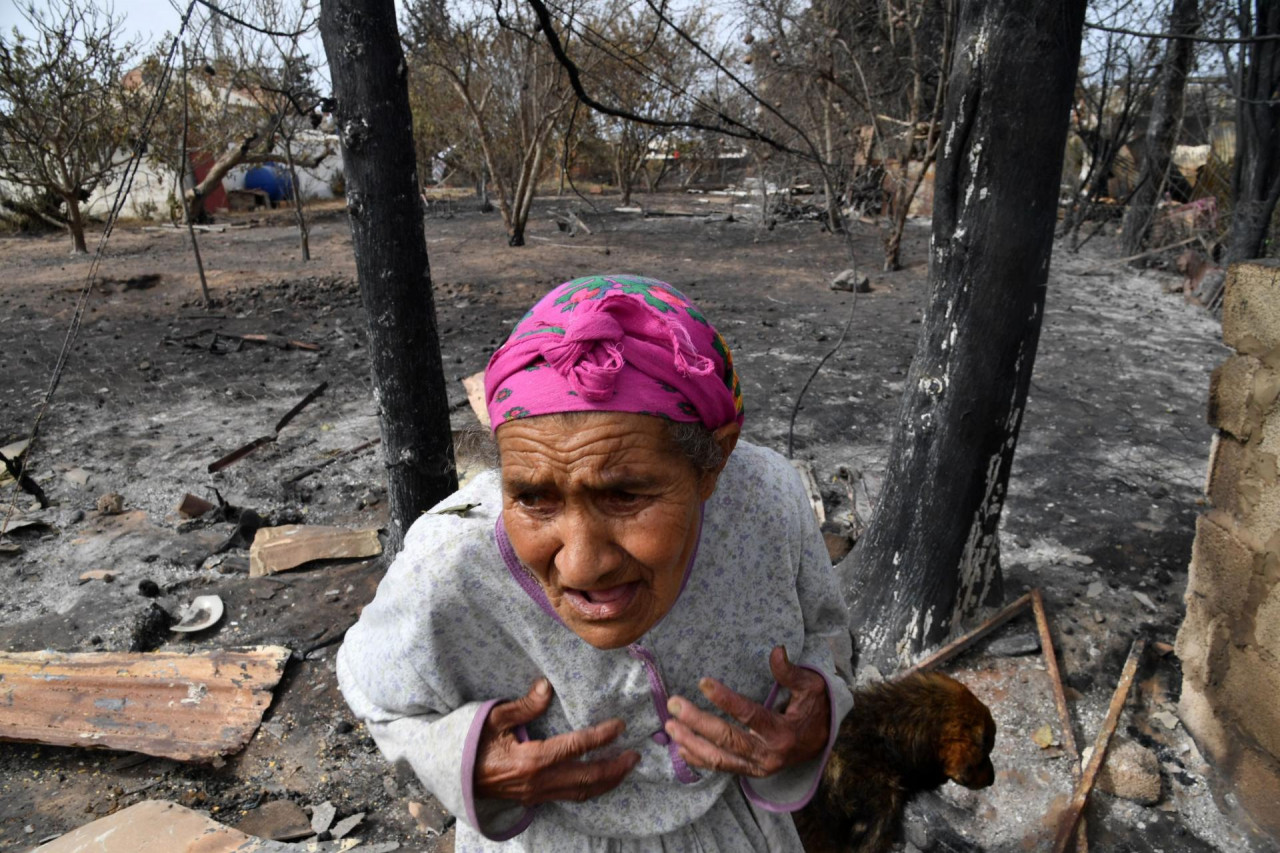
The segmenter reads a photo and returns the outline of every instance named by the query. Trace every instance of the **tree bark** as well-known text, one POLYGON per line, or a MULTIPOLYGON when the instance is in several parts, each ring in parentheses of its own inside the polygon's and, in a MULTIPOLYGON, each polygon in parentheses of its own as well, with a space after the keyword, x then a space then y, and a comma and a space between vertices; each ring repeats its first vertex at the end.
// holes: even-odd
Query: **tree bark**
MULTIPOLYGON (((1188 38, 1168 40, 1157 91, 1154 96, 1146 135, 1142 168, 1123 221, 1124 256, 1136 255, 1143 250, 1153 222, 1156 208, 1169 181, 1173 150, 1182 118, 1186 81, 1194 55, 1194 42, 1188 38)), ((1167 30, 1174 34, 1192 36, 1199 28, 1198 0, 1174 0, 1167 30)))
POLYGON ((303 202, 297 168, 290 141, 285 137, 283 144, 291 182, 292 195, 299 235, 301 257, 304 262, 310 260, 309 241, 309 232, 303 207, 303 202))
POLYGON ((840 203, 828 174, 827 167, 822 170, 822 176, 826 206, 827 228, 834 234, 840 232, 842 224, 839 209, 840 203))
POLYGON ((890 669, 941 640, 966 617, 1002 596, 997 531, 1039 336, 1070 106, 1079 55, 1085 0, 1027 4, 1021 0, 963 0, 960 4, 956 58, 946 101, 936 179, 929 280, 930 296, 897 427, 876 515, 854 553, 839 566, 854 631, 859 637, 860 662, 890 669))
POLYGON ((368 321, 375 401, 380 419, 383 455, 387 469, 391 516, 388 552, 400 551, 406 530, 425 510, 458 488, 447 402, 417 177, 405 67, 393 0, 321 0, 320 27, 337 101, 336 117, 343 149, 346 196, 359 284, 368 321))
POLYGON ((531 150, 526 151, 514 195, 512 213, 508 228, 510 246, 516 247, 525 246, 525 231, 535 192, 538 179, 541 173, 543 153, 543 138, 541 134, 531 150))
MULTIPOLYGON (((204 197, 216 187, 220 185, 222 179, 235 167, 246 160, 253 145, 259 137, 260 133, 256 133, 246 136, 239 142, 229 147, 213 164, 203 180, 194 183, 193 187, 184 193, 184 199, 188 207, 190 217, 194 220, 199 217, 204 197)), ((190 164, 184 161, 184 168, 190 171, 190 164)))
POLYGON ((64 196, 64 201, 67 207, 67 228, 73 242, 73 254, 88 254, 87 245, 85 237, 85 228, 83 216, 78 199, 75 194, 64 196))
MULTIPOLYGON (((1241 89, 1237 103, 1237 141, 1236 166, 1233 175, 1233 212, 1226 260, 1228 264, 1264 256, 1269 227, 1280 196, 1280 98, 1280 42, 1274 39, 1243 44, 1241 89)), ((1280 3, 1275 0, 1256 0, 1251 31, 1242 35, 1280 35, 1280 3)))
POLYGON ((630 206, 632 187, 631 174, 628 170, 627 158, 624 156, 622 143, 616 143, 614 153, 613 161, 615 177, 622 195, 621 206, 630 206))

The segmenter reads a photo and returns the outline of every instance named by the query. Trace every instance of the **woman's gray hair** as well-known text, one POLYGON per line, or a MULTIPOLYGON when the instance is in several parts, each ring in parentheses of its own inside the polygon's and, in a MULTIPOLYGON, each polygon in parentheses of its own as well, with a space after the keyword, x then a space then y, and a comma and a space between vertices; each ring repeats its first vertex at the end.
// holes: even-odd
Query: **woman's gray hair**
POLYGON ((698 471, 704 473, 714 471, 720 468, 725 459, 723 447, 716 439, 712 431, 700 422, 682 422, 668 421, 664 424, 669 438, 678 450, 694 467, 698 471))
MULTIPOLYGON (((715 471, 723 464, 725 457, 724 449, 709 429, 699 422, 664 421, 665 430, 674 449, 700 473, 715 471)), ((453 435, 456 459, 459 469, 466 467, 468 462, 479 462, 482 467, 495 468, 501 467, 497 444, 492 433, 486 428, 477 424, 454 431, 453 435)), ((559 413, 558 417, 572 416, 579 413, 559 413)))
POLYGON ((479 468, 496 469, 500 467, 500 457, 497 442, 492 432, 486 426, 477 423, 453 430, 452 436, 456 466, 459 472, 475 463, 479 468))

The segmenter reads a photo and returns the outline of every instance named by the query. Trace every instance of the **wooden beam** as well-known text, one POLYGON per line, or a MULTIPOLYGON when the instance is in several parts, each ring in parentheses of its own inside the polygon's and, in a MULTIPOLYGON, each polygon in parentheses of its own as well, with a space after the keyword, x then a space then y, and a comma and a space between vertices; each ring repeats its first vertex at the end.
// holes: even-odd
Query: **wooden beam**
POLYGON ((1106 716, 1096 738, 1088 764, 1076 784, 1072 799, 1060 823, 1052 853, 1064 853, 1071 843, 1098 774, 1104 762, 1111 738, 1116 728, 1127 697, 1135 677, 1138 664, 1145 646, 1145 640, 1139 637, 1132 645, 1113 696, 1106 716))

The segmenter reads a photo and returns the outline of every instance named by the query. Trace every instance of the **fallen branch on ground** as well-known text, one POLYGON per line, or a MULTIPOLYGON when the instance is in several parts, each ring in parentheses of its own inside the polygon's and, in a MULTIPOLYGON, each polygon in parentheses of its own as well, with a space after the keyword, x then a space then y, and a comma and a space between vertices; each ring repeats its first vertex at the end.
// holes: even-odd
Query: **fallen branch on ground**
POLYGON ((1096 738, 1088 764, 1076 785, 1072 800, 1061 821, 1053 848, 1053 853, 1064 853, 1069 845, 1086 806, 1093 786, 1104 762, 1108 748, 1136 674, 1138 664, 1145 646, 1145 639, 1137 638, 1131 647, 1105 718, 1096 738))
POLYGON ((1002 609, 975 628, 944 646, 934 653, 918 662, 900 675, 904 676, 924 670, 930 669, 968 649, 977 642, 1026 609, 1032 603, 1032 593, 1027 593, 1002 609))
POLYGON ((301 471, 286 481, 287 484, 293 484, 317 472, 342 459, 353 455, 380 443, 382 438, 377 438, 340 452, 322 462, 301 471))
POLYGON ((1183 246, 1201 239, 1200 235, 1197 235, 1178 242, 1142 252, 1131 256, 1115 259, 1111 259, 1104 262, 1102 266, 1094 268, 1081 274, 1087 274, 1104 269, 1106 265, 1119 264, 1126 263, 1183 246))
MULTIPOLYGON (((1081 774, 1080 756, 1074 734, 1074 728, 1061 677, 1042 595, 1038 587, 1031 591, 1033 611, 1041 643, 1042 656, 1053 687, 1054 698, 1059 717, 1064 749, 1071 764, 1073 778, 1078 782, 1081 774)), ((1085 820, 1082 816, 1076 835, 1076 853, 1088 853, 1088 841, 1085 820)))
POLYGON ((13 460, 0 452, 0 460, 21 489, 34 497, 42 509, 46 508, 50 505, 47 497, 41 488, 29 475, 25 469, 25 464, 19 464, 18 460, 13 460))
POLYGON ((229 453, 223 457, 208 465, 207 469, 208 473, 214 473, 227 467, 243 458, 259 448, 276 440, 280 431, 300 412, 323 393, 328 386, 326 381, 305 396, 302 400, 288 411, 276 424, 273 434, 259 437, 229 453))

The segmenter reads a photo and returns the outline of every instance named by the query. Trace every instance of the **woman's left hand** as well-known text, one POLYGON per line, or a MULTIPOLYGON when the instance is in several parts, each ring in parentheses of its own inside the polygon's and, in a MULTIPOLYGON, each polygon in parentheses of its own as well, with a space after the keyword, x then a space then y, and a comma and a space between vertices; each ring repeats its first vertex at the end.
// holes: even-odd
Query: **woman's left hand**
POLYGON ((753 777, 765 777, 821 755, 827 744, 830 728, 830 702, 824 678, 812 670, 794 665, 788 660, 785 648, 777 646, 770 655, 770 668, 777 682, 792 693, 785 711, 779 713, 741 695, 712 678, 702 678, 698 686, 709 700, 744 726, 736 726, 715 715, 702 710, 682 697, 674 695, 668 702, 669 719, 664 730, 679 746, 680 755, 692 766, 753 777))

